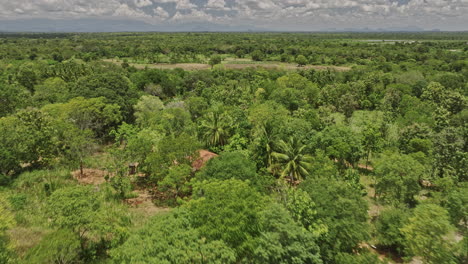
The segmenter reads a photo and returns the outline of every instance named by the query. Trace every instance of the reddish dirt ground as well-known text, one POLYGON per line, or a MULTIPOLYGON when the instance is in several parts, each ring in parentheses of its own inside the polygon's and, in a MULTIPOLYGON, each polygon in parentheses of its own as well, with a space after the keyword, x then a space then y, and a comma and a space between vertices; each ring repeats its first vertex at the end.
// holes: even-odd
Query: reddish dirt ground
POLYGON ((207 150, 199 150, 199 158, 195 160, 192 164, 192 167, 194 171, 198 171, 205 166, 206 163, 213 158, 217 157, 218 155, 215 153, 211 152, 207 150))

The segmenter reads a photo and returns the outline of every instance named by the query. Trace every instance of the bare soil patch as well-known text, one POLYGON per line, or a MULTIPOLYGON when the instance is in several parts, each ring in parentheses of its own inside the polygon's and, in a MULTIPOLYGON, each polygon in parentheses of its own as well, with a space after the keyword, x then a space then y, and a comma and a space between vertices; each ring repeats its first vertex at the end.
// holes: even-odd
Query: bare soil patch
POLYGON ((157 214, 168 212, 170 211, 170 208, 160 207, 156 206, 153 202, 153 195, 147 190, 138 190, 133 192, 139 195, 135 198, 126 199, 125 202, 126 203, 131 207, 130 210, 139 214, 141 214, 145 216, 150 217, 157 214))
POLYGON ((94 169, 83 169, 83 174, 82 176, 80 170, 73 171, 72 174, 73 178, 74 178, 79 182, 83 184, 98 185, 102 184, 106 182, 105 177, 107 175, 111 176, 109 172, 104 170, 94 169))
POLYGON ((195 160, 192 164, 192 168, 194 171, 198 171, 205 166, 206 163, 210 160, 218 156, 216 153, 211 152, 207 150, 199 150, 199 158, 195 160))

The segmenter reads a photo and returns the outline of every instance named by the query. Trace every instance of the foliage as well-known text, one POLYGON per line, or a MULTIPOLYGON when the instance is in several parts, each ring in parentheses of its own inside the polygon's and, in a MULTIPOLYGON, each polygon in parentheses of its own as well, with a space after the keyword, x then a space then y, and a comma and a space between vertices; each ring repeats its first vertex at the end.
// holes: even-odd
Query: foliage
POLYGON ((318 146, 332 159, 336 159, 339 161, 342 168, 346 167, 346 162, 350 163, 351 165, 355 165, 364 154, 362 145, 361 140, 349 127, 334 125, 326 128, 317 136, 318 146))
POLYGON ((390 248, 402 255, 404 252, 406 241, 404 235, 400 229, 408 223, 409 214, 408 211, 400 208, 390 208, 381 212, 377 219, 375 224, 377 235, 378 242, 381 246, 390 248))
POLYGON ((24 263, 41 263, 45 264, 52 263, 61 263, 66 264, 70 263, 75 263, 79 262, 80 241, 70 230, 64 229, 60 229, 49 234, 42 238, 41 242, 29 251, 27 255, 24 259, 24 263))
MULTIPOLYGON (((153 145, 144 162, 144 169, 149 173, 150 173, 154 180, 158 180, 162 179, 171 165, 184 164, 190 164, 197 158, 196 151, 200 149, 200 144, 197 139, 186 134, 182 134, 179 136, 168 136, 158 139, 157 145, 153 145)), ((146 132, 151 133, 151 130, 146 132)))
POLYGON ((128 236, 128 227, 130 223, 126 214, 120 207, 109 204, 105 204, 96 189, 85 186, 75 186, 73 187, 63 188, 56 191, 48 198, 47 204, 48 214, 51 220, 51 225, 58 228, 71 230, 80 242, 80 246, 82 258, 90 258, 87 255, 94 245, 98 251, 103 250, 112 245, 118 244, 128 236))
POLYGON ((299 55, 296 59, 296 63, 300 66, 302 66, 306 65, 308 61, 307 62, 307 58, 303 55, 299 55))
POLYGON ((466 225, 468 221, 468 185, 464 182, 463 185, 457 188, 453 188, 447 196, 447 199, 442 203, 447 210, 451 218, 451 223, 455 225, 466 225))
POLYGON ((210 241, 200 235, 199 231, 193 228, 188 220, 183 213, 175 213, 167 215, 157 216, 153 218, 142 228, 130 236, 128 240, 121 246, 112 250, 111 255, 113 259, 116 263, 235 263, 235 252, 223 242, 218 240, 210 241))
POLYGON ((210 58, 209 63, 212 67, 213 67, 213 66, 221 63, 222 59, 219 55, 214 55, 210 58))
POLYGON ((294 221, 302 225, 306 230, 310 232, 316 237, 322 236, 326 234, 327 230, 327 226, 322 222, 318 218, 315 204, 307 193, 301 189, 295 189, 291 187, 288 187, 280 192, 280 201, 289 212, 294 221))
POLYGON ((20 168, 20 164, 30 164, 34 166, 39 166, 44 165, 51 161, 57 155, 56 150, 56 144, 59 143, 54 141, 54 128, 50 116, 39 110, 34 109, 23 110, 12 116, 5 117, 0 119, 0 163, 1 173, 7 175, 13 171, 18 171, 20 168))
POLYGON ((44 107, 43 111, 50 114, 52 116, 66 121, 70 120, 73 124, 81 130, 92 130, 97 137, 107 136, 112 128, 116 126, 122 119, 121 111, 119 106, 115 104, 105 104, 106 99, 103 97, 87 99, 81 97, 77 97, 64 104, 50 104, 44 107))
POLYGON ((60 189, 56 191, 49 197, 48 202, 49 215, 50 215, 52 224, 60 228, 68 228, 77 234, 81 237, 85 235, 83 234, 89 229, 93 222, 96 212, 101 205, 99 201, 97 193, 92 188, 79 186, 75 187, 72 187, 60 189))
POLYGON ((447 211, 439 206, 434 204, 421 204, 415 208, 414 216, 410 217, 408 224, 401 228, 401 231, 405 238, 406 242, 405 244, 409 254, 419 256, 427 263, 455 263, 451 250, 452 250, 452 242, 447 236, 453 231, 453 227, 450 223, 447 211))
POLYGON ((202 119, 200 125, 200 133, 205 142, 208 147, 214 147, 223 146, 228 143, 228 139, 230 138, 233 124, 232 118, 225 112, 224 113, 214 112, 208 112, 202 119))
POLYGON ((124 116, 128 118, 136 98, 137 94, 129 79, 117 73, 109 72, 110 73, 97 74, 80 78, 72 88, 70 93, 75 96, 81 96, 87 98, 94 98, 103 97, 107 99, 106 103, 115 104, 121 107, 124 116))
POLYGON ((351 253, 353 249, 357 247, 360 242, 365 241, 369 237, 367 220, 368 216, 367 211, 368 207, 366 201, 362 199, 361 195, 355 191, 352 187, 343 182, 330 179, 317 179, 309 178, 299 186, 299 187, 309 194, 311 199, 316 205, 316 209, 317 213, 316 218, 327 226, 328 231, 324 236, 319 238, 318 243, 320 247, 322 258, 327 262, 332 261, 337 254, 341 252, 351 253))
MULTIPOLYGON (((309 171, 311 156, 305 153, 306 146, 301 144, 297 139, 290 137, 287 143, 281 139, 278 143, 278 152, 273 152, 272 154, 273 158, 277 161, 277 164, 280 170, 280 177, 289 179, 291 184, 298 180, 303 180, 309 175, 309 171)), ((271 170, 273 171, 277 168, 276 164, 273 164, 271 170)))
POLYGON ((14 219, 12 214, 7 205, 7 201, 4 196, 0 192, 0 263, 9 263, 12 259, 12 254, 8 237, 6 234, 7 230, 13 227, 14 223, 14 219))
POLYGON ((424 178, 424 167, 418 162, 408 155, 403 155, 396 153, 390 153, 389 155, 385 155, 380 158, 375 167, 376 186, 376 193, 380 199, 391 204, 406 203, 412 205, 415 201, 415 197, 420 191, 419 181, 424 178))
POLYGON ((322 263, 319 253, 319 249, 315 241, 315 237, 312 233, 306 232, 297 223, 293 221, 284 208, 276 204, 272 204, 261 214, 260 218, 262 233, 255 241, 256 247, 254 251, 254 255, 253 262, 258 263, 315 263, 317 264, 322 263))
POLYGON ((176 199, 180 197, 183 197, 189 194, 191 190, 189 183, 192 171, 191 166, 185 164, 174 166, 169 168, 169 172, 159 184, 160 190, 167 192, 172 193, 173 198, 176 199))
POLYGON ((246 182, 235 179, 220 181, 201 182, 194 185, 194 198, 183 207, 187 208, 192 225, 199 230, 201 234, 211 240, 223 240, 230 247, 235 248, 238 258, 246 257, 252 254, 251 241, 252 238, 259 235, 259 213, 263 208, 266 201, 257 191, 246 182))
POLYGON ((253 183, 257 182, 256 164, 243 155, 241 152, 226 152, 217 157, 211 159, 202 170, 197 174, 197 178, 201 180, 227 180, 229 179, 248 180, 253 183))
POLYGON ((0 262, 15 257, 14 262, 49 263, 380 263, 376 255, 366 246, 376 242, 380 253, 409 258, 418 254, 427 263, 466 262, 466 239, 458 241, 466 232, 466 189, 468 152, 466 147, 467 95, 467 32, 384 33, 168 33, 125 33, 90 34, 62 33, 1 34, 0 41, 0 197, 6 198, 0 218, 0 262), (220 154, 197 173, 192 168, 202 148, 220 154), (106 174, 104 184, 86 187, 79 184, 92 181, 106 174), (161 204, 162 200, 175 207, 168 212, 149 203, 161 204), (138 166, 136 177, 127 177, 129 163, 138 166), (15 220, 15 227, 2 225, 6 218, 15 220))

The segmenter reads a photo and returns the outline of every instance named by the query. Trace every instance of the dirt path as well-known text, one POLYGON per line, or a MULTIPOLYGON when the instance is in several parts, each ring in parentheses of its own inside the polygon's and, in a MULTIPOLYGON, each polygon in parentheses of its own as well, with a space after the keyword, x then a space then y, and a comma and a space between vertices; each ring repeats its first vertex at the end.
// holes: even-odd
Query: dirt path
MULTIPOLYGON (((277 62, 265 63, 255 63, 247 61, 240 63, 230 63, 227 61, 221 65, 226 69, 236 69, 257 68, 270 69, 289 70, 310 69, 321 70, 325 70, 329 69, 342 72, 351 70, 351 67, 339 66, 332 66, 310 65, 300 67, 295 64, 281 63, 277 62)), ((193 63, 186 63, 168 64, 164 63, 148 64, 128 63, 132 66, 138 69, 143 69, 147 68, 152 69, 173 69, 180 68, 184 70, 190 71, 197 70, 204 70, 212 68, 209 64, 193 63)), ((108 62, 114 63, 120 65, 123 61, 112 59, 103 59, 103 61, 108 62)))

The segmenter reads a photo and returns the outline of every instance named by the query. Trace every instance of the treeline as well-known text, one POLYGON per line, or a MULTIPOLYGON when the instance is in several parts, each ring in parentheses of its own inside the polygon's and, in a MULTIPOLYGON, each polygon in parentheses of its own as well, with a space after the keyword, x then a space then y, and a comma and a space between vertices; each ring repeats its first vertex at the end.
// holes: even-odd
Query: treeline
MULTIPOLYGON (((106 49, 108 44, 131 47, 141 37, 184 42, 202 38, 222 46, 226 35, 233 36, 232 45, 242 46, 242 38, 254 39, 263 46, 274 44, 286 50, 286 41, 307 48, 307 38, 314 39, 314 35, 298 34, 137 34, 124 40, 117 34, 105 34, 84 40, 45 39, 36 40, 14 39, 22 58, 3 57, 0 66, 0 263, 344 263, 380 263, 378 252, 408 261, 417 256, 425 263, 465 263, 467 256, 467 206, 468 202, 467 89, 468 72, 466 51, 446 51, 453 43, 441 42, 389 45, 372 45, 349 40, 325 41, 315 47, 318 51, 351 49, 357 53, 373 53, 371 63, 342 72, 306 69, 294 71, 256 69, 228 70, 216 67, 198 71, 137 69, 125 64, 121 66, 96 60, 82 60, 83 50, 70 50, 70 58, 52 58, 51 48, 59 53, 84 41, 97 49, 106 49), (155 204, 173 208, 166 213, 137 214, 124 203, 142 191, 149 192, 155 204), (94 187, 79 185, 69 172, 81 168, 106 170, 104 183, 94 187), (213 157, 201 169, 194 166, 201 150, 209 150, 213 157), (31 59, 25 53, 32 47, 17 44, 37 40, 37 56, 31 59), (138 164, 138 175, 129 175, 128 164, 138 164), (383 55, 394 58, 406 54, 394 62, 383 55), (22 234, 28 234, 28 244, 22 234)), ((204 55, 202 43, 192 44, 194 53, 204 55)), ((8 51, 13 42, 3 40, 0 50, 8 51)), ((133 57, 132 52, 126 50, 121 57, 133 57)))
POLYGON ((396 33, 374 34, 325 34, 259 33, 255 34, 239 33, 163 33, 159 34, 141 33, 121 33, 117 34, 64 34, 51 36, 37 34, 25 35, 21 38, 2 38, 0 49, 0 58, 18 60, 29 59, 33 60, 38 59, 48 60, 48 62, 67 60, 73 57, 88 61, 104 59, 124 58, 139 62, 156 63, 180 63, 197 62, 206 63, 211 56, 215 54, 226 56, 251 59, 255 61, 271 61, 294 62, 297 56, 301 55, 307 57, 307 63, 325 65, 375 65, 376 61, 390 67, 404 63, 413 62, 422 65, 429 63, 436 64, 447 64, 456 62, 462 55, 459 51, 466 51, 466 42, 468 38, 465 33, 452 33, 414 34, 396 33), (394 45, 387 42, 372 40, 393 40, 397 41, 394 45))

